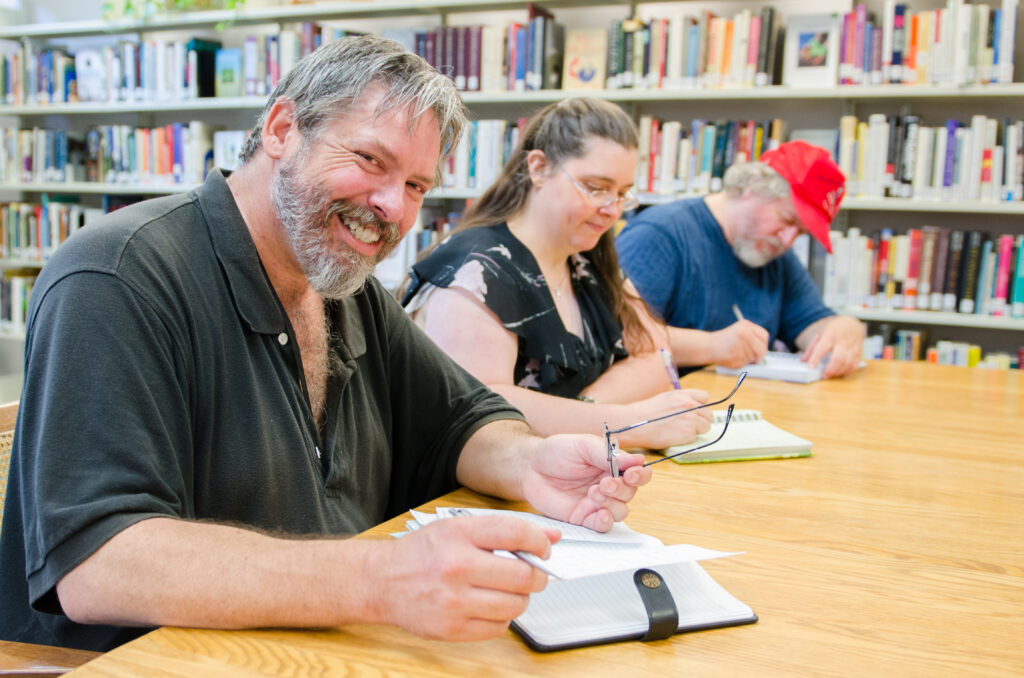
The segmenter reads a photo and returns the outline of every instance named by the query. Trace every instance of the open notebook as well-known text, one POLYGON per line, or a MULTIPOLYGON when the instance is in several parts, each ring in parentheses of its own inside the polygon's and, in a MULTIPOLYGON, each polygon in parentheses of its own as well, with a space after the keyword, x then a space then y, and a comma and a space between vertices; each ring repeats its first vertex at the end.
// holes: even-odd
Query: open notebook
MULTIPOLYGON (((811 455, 812 443, 772 424, 764 419, 761 412, 756 410, 734 410, 728 429, 720 441, 702 449, 672 458, 676 463, 694 463, 714 461, 727 461, 795 457, 806 457, 811 455)), ((711 429, 706 433, 699 435, 692 443, 663 449, 665 456, 701 445, 718 437, 724 424, 726 410, 715 410, 711 429)))
MULTIPOLYGON (((635 531, 619 521, 605 534, 532 513, 490 509, 437 507, 435 514, 412 510, 405 531, 392 536, 402 537, 437 520, 449 519, 455 515, 501 515, 514 516, 541 526, 560 529, 563 538, 551 547, 550 557, 540 563, 551 576, 545 589, 531 595, 528 609, 512 622, 512 627, 532 649, 545 651, 644 638, 652 625, 633 573, 646 570, 656 572, 667 587, 675 607, 676 621, 663 630, 663 635, 757 622, 757 617, 753 610, 717 584, 696 561, 737 555, 686 544, 666 545, 653 536, 635 531)), ((519 553, 519 557, 531 562, 537 556, 519 553)), ((494 551, 501 556, 512 557, 507 551, 494 551)))

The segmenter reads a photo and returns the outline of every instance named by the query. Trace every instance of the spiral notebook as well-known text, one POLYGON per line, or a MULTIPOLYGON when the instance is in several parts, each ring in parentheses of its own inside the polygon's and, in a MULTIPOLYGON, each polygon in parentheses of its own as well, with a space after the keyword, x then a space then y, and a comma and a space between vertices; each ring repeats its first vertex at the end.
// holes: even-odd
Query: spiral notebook
MULTIPOLYGON (((732 461, 812 456, 812 443, 772 424, 763 418, 762 413, 756 410, 734 410, 728 429, 720 441, 702 449, 675 457, 671 460, 681 464, 720 461, 732 461)), ((715 410, 711 429, 706 433, 700 435, 692 443, 667 448, 662 452, 667 456, 715 440, 722 432, 726 410, 715 410)))

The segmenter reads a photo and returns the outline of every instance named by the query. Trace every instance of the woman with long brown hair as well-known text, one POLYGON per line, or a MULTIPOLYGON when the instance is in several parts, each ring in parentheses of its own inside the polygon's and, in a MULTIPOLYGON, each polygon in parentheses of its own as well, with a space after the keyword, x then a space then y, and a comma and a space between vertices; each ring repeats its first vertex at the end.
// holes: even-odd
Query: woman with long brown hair
MULTIPOLYGON (((565 432, 602 432, 604 422, 614 428, 708 402, 706 392, 691 390, 673 390, 657 350, 668 347, 666 331, 619 273, 612 228, 624 212, 638 206, 631 189, 637 162, 637 130, 631 118, 617 105, 594 99, 576 98, 549 105, 532 118, 497 181, 468 209, 459 228, 411 268, 409 285, 402 301, 418 324, 458 363, 521 410, 532 427, 543 435, 565 432)), ((622 446, 655 448, 687 442, 709 428, 710 412, 700 410, 619 435, 622 446)))

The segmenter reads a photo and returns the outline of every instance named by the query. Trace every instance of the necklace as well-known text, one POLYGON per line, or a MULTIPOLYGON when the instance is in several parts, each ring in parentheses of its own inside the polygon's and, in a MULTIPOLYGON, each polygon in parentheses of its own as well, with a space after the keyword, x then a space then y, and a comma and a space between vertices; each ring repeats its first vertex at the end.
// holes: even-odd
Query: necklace
POLYGON ((570 280, 571 276, 571 271, 567 271, 567 272, 561 283, 556 287, 551 287, 549 284, 549 287, 552 291, 556 301, 560 301, 562 294, 562 290, 566 283, 570 280))

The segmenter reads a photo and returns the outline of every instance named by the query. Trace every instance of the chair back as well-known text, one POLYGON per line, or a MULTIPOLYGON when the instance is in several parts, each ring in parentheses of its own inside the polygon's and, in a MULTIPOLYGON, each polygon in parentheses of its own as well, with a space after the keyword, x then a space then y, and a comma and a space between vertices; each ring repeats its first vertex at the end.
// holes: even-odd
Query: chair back
POLYGON ((3 510, 6 492, 7 482, 10 466, 10 460, 18 403, 18 401, 0 405, 0 531, 2 527, 3 510))

